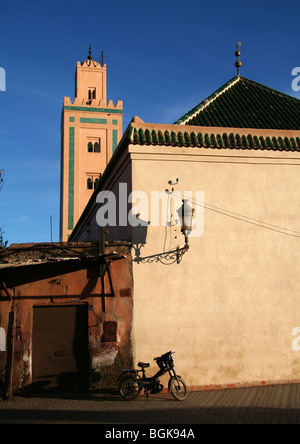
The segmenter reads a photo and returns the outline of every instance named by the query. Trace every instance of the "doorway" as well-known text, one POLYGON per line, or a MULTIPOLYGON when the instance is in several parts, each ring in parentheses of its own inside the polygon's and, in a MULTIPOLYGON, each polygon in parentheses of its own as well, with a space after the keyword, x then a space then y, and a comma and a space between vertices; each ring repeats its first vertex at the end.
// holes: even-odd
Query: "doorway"
POLYGON ((33 331, 32 354, 32 379, 34 391, 71 392, 84 391, 88 391, 89 373, 88 330, 88 312, 87 305, 68 305, 63 306, 41 306, 33 308, 33 331))

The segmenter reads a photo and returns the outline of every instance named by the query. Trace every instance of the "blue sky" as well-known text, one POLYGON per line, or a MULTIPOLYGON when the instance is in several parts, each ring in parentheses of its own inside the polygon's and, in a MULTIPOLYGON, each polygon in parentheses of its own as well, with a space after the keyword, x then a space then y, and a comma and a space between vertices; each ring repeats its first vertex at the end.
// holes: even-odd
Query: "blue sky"
POLYGON ((74 0, 30 1, 14 0, 0 3, 0 66, 6 70, 6 91, 0 91, 0 168, 5 170, 4 184, 0 194, 0 224, 9 243, 50 241, 50 215, 53 222, 53 241, 59 241, 60 136, 60 118, 64 95, 74 98, 74 76, 77 60, 82 61, 87 58, 89 44, 92 45, 93 57, 98 61, 102 49, 107 56, 106 61, 108 69, 108 99, 124 101, 124 131, 134 114, 147 122, 172 123, 236 75, 234 51, 237 42, 241 40, 241 75, 300 99, 300 93, 292 91, 292 68, 300 66, 299 35, 300 2, 295 0, 280 2, 272 0, 220 1, 145 0, 81 1, 74 0))

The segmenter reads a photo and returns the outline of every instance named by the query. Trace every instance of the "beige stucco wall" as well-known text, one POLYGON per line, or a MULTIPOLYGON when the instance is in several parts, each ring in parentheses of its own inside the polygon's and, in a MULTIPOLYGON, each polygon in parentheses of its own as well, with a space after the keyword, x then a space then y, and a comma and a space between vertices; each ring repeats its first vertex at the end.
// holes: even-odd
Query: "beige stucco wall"
MULTIPOLYGON (((292 330, 300 324, 300 312, 298 298, 300 291, 299 273, 300 269, 299 246, 300 237, 298 191, 300 187, 300 158, 298 152, 223 150, 129 145, 126 167, 121 176, 117 171, 121 164, 117 164, 110 177, 122 181, 125 177, 132 182, 132 189, 144 191, 151 203, 150 192, 174 189, 176 193, 204 191, 204 231, 202 237, 190 237, 190 248, 180 264, 144 263, 141 259, 183 246, 184 239, 178 226, 148 226, 146 242, 143 246, 133 245, 134 302, 132 340, 135 361, 151 361, 150 373, 156 371, 152 358, 169 350, 175 351, 176 369, 190 386, 216 386, 224 384, 252 384, 266 382, 279 382, 300 379, 300 356, 292 348, 292 330), (140 258, 135 257, 139 247, 140 258)), ((91 232, 96 232, 95 207, 86 216, 91 232)), ((113 189, 117 181, 106 182, 103 189, 113 189)), ((78 231, 77 240, 84 240, 85 229, 78 231)))
MULTIPOLYGON (((175 351, 176 366, 189 385, 195 386, 293 380, 300 377, 300 360, 296 352, 292 350, 292 331, 300 322, 298 297, 300 290, 299 274, 300 270, 299 247, 300 237, 298 191, 300 184, 300 159, 298 154, 286 153, 241 152, 206 150, 204 154, 192 154, 190 149, 131 148, 133 159, 133 189, 146 191, 170 189, 169 180, 179 179, 178 185, 174 185, 175 191, 204 191, 204 233, 200 238, 190 238, 190 249, 184 256, 181 264, 165 265, 159 263, 134 263, 134 306, 133 337, 135 360, 147 360, 170 349, 175 351)), ((142 256, 154 255, 170 248, 176 248, 179 239, 182 247, 184 238, 174 228, 153 227, 148 228, 147 243, 142 249, 142 256)))

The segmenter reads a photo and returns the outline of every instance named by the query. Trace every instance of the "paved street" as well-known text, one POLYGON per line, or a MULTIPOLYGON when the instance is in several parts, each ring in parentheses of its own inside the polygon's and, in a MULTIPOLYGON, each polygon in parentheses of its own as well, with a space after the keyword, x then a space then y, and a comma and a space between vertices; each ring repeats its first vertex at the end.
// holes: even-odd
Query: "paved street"
POLYGON ((110 426, 120 424, 126 425, 139 424, 158 425, 195 424, 300 424, 300 385, 295 383, 290 385, 280 385, 211 391, 190 392, 187 399, 181 402, 176 401, 167 393, 150 396, 148 402, 143 395, 136 400, 128 402, 124 401, 116 394, 93 394, 77 396, 73 395, 55 395, 24 397, 14 397, 9 400, 0 400, 0 424, 106 424, 110 426))

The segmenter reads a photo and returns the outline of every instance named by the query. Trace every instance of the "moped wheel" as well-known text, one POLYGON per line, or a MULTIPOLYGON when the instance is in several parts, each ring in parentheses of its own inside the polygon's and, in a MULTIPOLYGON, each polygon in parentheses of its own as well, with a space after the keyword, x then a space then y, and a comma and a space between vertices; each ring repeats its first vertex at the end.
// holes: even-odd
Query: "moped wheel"
POLYGON ((187 388, 186 384, 181 377, 172 377, 169 384, 169 390, 172 395, 175 399, 180 401, 186 399, 187 395, 187 388))
POLYGON ((136 398, 139 394, 141 389, 140 388, 137 382, 132 377, 128 376, 122 379, 119 384, 119 392, 123 399, 128 400, 132 400, 136 398))

